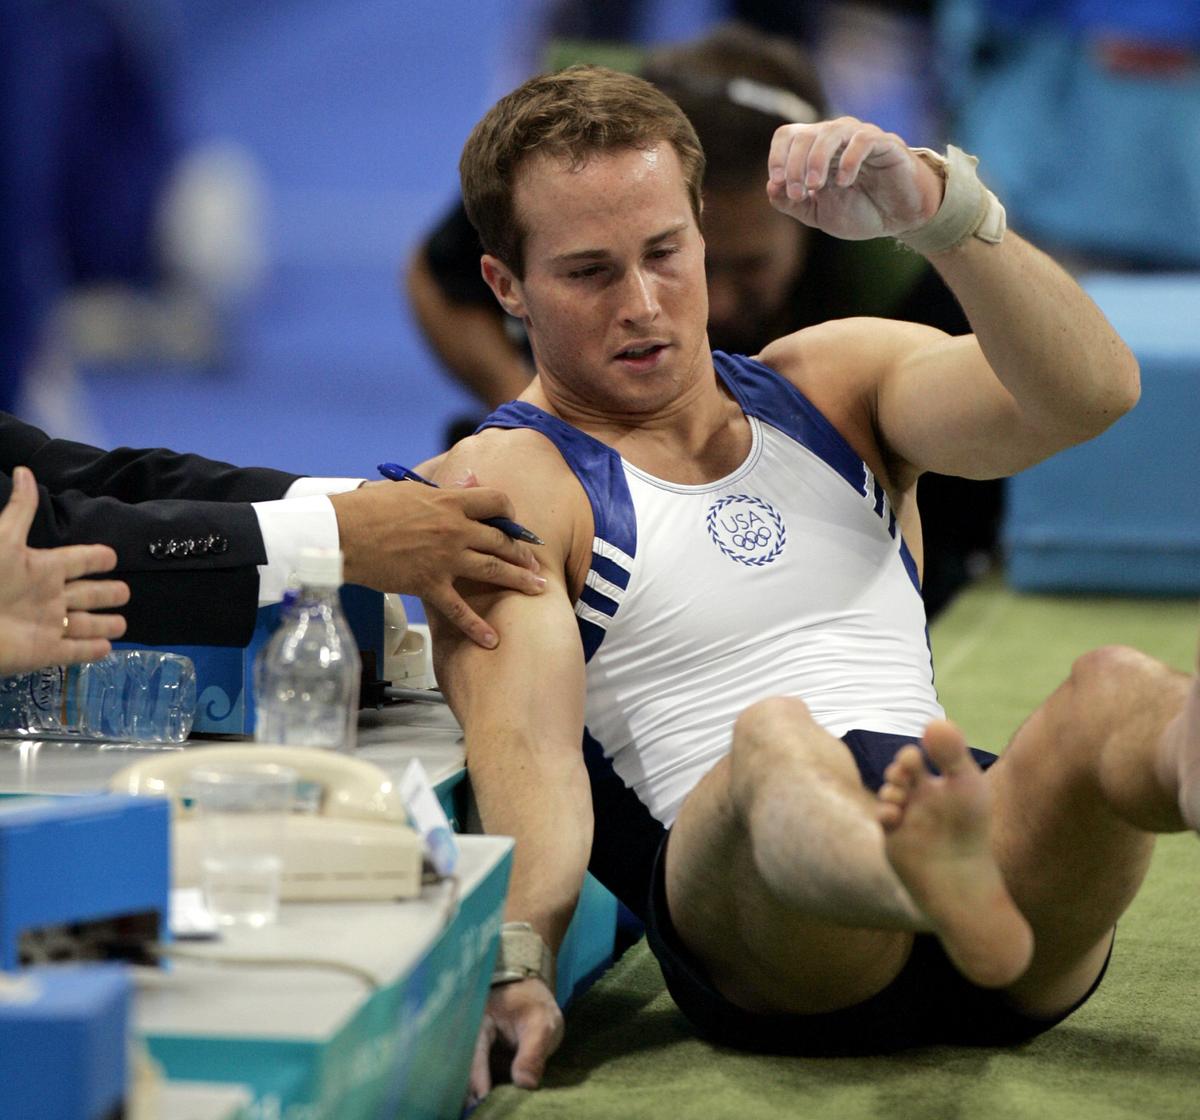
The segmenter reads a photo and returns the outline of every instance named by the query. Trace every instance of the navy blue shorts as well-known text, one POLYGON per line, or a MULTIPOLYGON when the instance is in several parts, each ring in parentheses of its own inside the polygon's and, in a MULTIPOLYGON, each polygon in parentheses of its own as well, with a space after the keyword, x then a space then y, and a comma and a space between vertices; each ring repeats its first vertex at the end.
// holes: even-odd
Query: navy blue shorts
MULTIPOLYGON (((890 985, 862 1003, 842 1010, 808 1015, 750 1013, 731 1003, 714 988, 702 965, 684 945, 673 926, 666 902, 665 857, 669 834, 662 840, 654 868, 646 922, 648 943, 659 962, 672 997, 700 1035, 716 1043, 754 1052, 814 1056, 882 1054, 920 1045, 1010 1046, 1029 1040, 1062 1021, 1087 1000, 1101 983, 1108 960, 1088 993, 1071 1008, 1052 1018, 1034 1017, 1014 1009, 1003 992, 973 985, 954 968, 933 934, 918 934, 907 962, 890 985)), ((893 755, 913 738, 852 730, 843 738, 855 756, 865 787, 877 791, 893 755)), ((985 768, 997 759, 987 752, 971 750, 977 761, 985 768)))

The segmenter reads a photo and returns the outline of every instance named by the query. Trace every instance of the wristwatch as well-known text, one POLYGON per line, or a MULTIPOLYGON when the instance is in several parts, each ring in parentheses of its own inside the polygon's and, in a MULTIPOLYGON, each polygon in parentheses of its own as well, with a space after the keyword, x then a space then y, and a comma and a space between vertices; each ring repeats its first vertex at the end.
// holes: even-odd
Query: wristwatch
POLYGON ((491 985, 496 986, 535 977, 542 980, 553 993, 555 989, 555 974, 554 957, 546 943, 528 922, 505 922, 501 928, 498 949, 491 985))

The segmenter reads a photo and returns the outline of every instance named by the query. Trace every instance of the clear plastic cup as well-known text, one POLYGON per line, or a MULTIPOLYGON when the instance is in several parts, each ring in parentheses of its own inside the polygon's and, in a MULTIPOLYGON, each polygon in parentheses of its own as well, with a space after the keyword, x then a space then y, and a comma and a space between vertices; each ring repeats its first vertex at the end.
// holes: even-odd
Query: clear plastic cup
POLYGON ((218 925, 261 927, 277 921, 287 821, 294 804, 298 775, 293 769, 275 764, 246 762, 204 766, 190 772, 185 791, 199 819, 201 835, 201 884, 206 905, 218 925))

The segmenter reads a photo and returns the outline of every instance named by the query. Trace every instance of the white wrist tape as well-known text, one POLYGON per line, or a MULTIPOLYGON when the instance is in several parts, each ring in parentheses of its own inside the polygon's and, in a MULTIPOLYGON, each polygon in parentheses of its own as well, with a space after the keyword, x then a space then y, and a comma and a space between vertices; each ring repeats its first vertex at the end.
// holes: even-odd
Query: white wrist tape
POLYGON ((951 144, 945 157, 927 148, 909 149, 919 158, 939 174, 945 181, 943 200, 936 214, 922 226, 899 236, 897 240, 923 255, 941 252, 956 246, 973 236, 988 243, 1000 243, 1006 228, 1006 217, 1004 208, 995 195, 982 184, 976 172, 977 159, 951 144))
POLYGON ((541 979, 551 991, 555 991, 555 971, 553 954, 540 936, 528 922, 504 922, 501 928, 497 957, 491 981, 492 986, 514 982, 534 977, 541 979))

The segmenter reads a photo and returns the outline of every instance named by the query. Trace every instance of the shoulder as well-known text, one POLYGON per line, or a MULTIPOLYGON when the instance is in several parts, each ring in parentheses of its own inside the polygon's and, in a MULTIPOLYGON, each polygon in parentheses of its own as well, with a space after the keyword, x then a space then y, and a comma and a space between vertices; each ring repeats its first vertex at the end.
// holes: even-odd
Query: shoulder
POLYGON ((766 346, 757 358, 804 390, 807 383, 839 382, 846 387, 876 380, 909 355, 946 336, 944 332, 923 324, 884 318, 853 317, 828 321, 784 336, 766 346))
POLYGON ((896 465, 882 438, 877 421, 880 390, 890 373, 919 351, 947 337, 944 332, 922 324, 882 318, 855 317, 828 321, 783 337, 770 344, 756 357, 800 390, 836 428, 878 476, 890 479, 896 465))
POLYGON ((432 470, 440 485, 453 485, 469 474, 474 475, 481 485, 491 485, 518 490, 537 490, 548 485, 557 485, 571 477, 571 471, 552 441, 543 434, 528 428, 489 428, 463 439, 433 462, 432 470))
POLYGON ((548 545, 540 557, 558 556, 567 574, 568 586, 578 592, 581 572, 585 572, 590 555, 593 526, 590 505, 581 484, 552 441, 537 431, 524 428, 490 428, 466 438, 426 466, 426 472, 442 486, 462 485, 464 479, 473 478, 475 484, 501 490, 512 500, 517 520, 538 534, 548 545))

